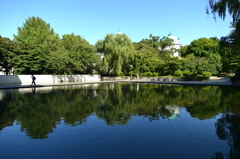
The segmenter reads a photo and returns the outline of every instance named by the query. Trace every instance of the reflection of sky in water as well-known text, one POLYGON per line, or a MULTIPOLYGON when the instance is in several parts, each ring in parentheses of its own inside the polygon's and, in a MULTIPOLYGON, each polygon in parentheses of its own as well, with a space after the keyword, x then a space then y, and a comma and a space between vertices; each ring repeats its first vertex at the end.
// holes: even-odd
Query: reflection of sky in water
POLYGON ((155 120, 150 122, 149 119, 141 116, 132 116, 132 119, 125 125, 108 126, 105 122, 94 115, 89 116, 84 124, 75 126, 70 126, 65 124, 62 119, 53 131, 46 139, 42 140, 38 139, 30 140, 23 132, 19 131, 20 126, 14 123, 14 126, 4 128, 4 129, 0 135, 1 140, 0 147, 2 151, 1 155, 11 158, 17 158, 22 155, 27 158, 35 157, 40 158, 46 158, 50 157, 61 158, 66 155, 70 158, 74 158, 78 157, 85 158, 115 158, 138 158, 160 158, 158 157, 164 158, 209 158, 217 152, 221 151, 223 154, 227 153, 226 142, 218 139, 216 134, 214 125, 216 121, 215 118, 201 121, 195 118, 191 118, 190 114, 184 109, 180 109, 181 118, 170 121, 166 119, 155 120), (14 148, 14 153, 9 153, 10 148, 14 148))
MULTIPOLYGON (((116 84, 102 85, 89 85, 58 86, 54 87, 37 87, 34 91, 32 88, 18 89, 0 90, 0 101, 3 101, 6 95, 13 93, 27 94, 23 99, 29 100, 30 107, 22 107, 30 110, 35 113, 33 117, 29 113, 29 118, 25 118, 19 114, 11 123, 11 118, 1 110, 4 115, 4 119, 9 122, 0 132, 0 148, 2 151, 1 156, 4 158, 195 158, 212 158, 217 153, 221 152, 224 156, 229 153, 230 148, 225 139, 221 141, 216 133, 216 124, 222 116, 220 109, 216 112, 210 113, 211 117, 197 114, 201 111, 205 101, 209 99, 208 95, 203 96, 205 92, 200 94, 200 99, 197 95, 187 94, 186 100, 190 96, 199 103, 204 103, 203 105, 192 105, 188 107, 166 104, 164 103, 171 102, 180 93, 181 89, 185 91, 183 95, 186 95, 186 89, 191 91, 192 87, 183 87, 175 92, 175 87, 163 86, 160 93, 160 88, 148 89, 148 86, 139 84, 129 85, 129 89, 125 93, 122 87, 116 84), (52 96, 57 95, 56 101, 52 102, 50 97, 47 102, 54 105, 49 106, 45 116, 41 116, 45 110, 41 110, 42 103, 36 104, 37 100, 31 102, 33 92, 39 95, 37 99, 46 93, 52 96), (51 131, 47 131, 46 138, 42 139, 38 138, 32 139, 27 134, 34 135, 35 129, 44 128, 44 122, 46 122, 51 131), (145 93, 150 92, 154 90, 146 99, 141 96, 135 99, 134 93, 145 93), (144 102, 154 101, 159 98, 156 106, 150 105, 146 105, 144 102), (31 119, 40 114, 36 119, 44 121, 42 122, 35 122, 41 126, 34 125, 34 123, 31 119), (83 105, 85 103, 98 104, 93 106, 83 105), (71 118, 72 114, 79 115, 75 118, 71 118), (115 100, 115 96, 122 99, 115 100), (106 88, 112 91, 105 92, 106 88), (80 96, 74 96, 77 92, 80 96), (73 98, 81 98, 81 101, 73 98), (63 104, 69 104, 68 108, 63 104), (95 99, 97 103, 91 102, 95 99), (49 119, 55 123, 48 122, 49 119), (58 90, 62 90, 61 95, 58 90), (51 94, 54 90, 56 94, 51 94), (166 98, 166 102, 161 100, 166 98), (64 112, 66 116, 61 116, 64 112), (74 104, 73 100, 77 101, 74 104), (84 110, 85 106, 87 110, 84 110)), ((219 91, 217 86, 212 90, 209 86, 209 92, 215 95, 215 91, 219 91)), ((21 110, 16 104, 15 109, 21 113, 26 110, 21 110)))

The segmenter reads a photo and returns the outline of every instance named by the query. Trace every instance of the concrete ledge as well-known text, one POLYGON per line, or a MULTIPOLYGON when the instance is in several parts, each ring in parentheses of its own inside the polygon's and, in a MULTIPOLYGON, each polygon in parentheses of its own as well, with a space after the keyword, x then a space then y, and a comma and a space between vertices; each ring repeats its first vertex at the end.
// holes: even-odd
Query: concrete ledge
MULTIPOLYGON (((35 79, 36 84, 50 84, 67 83, 92 82, 96 82, 101 81, 101 75, 95 74, 91 75, 33 75, 36 77, 36 81, 35 79)), ((32 80, 31 75, 0 75, 0 85, 11 84, 15 84, 22 85, 31 84, 32 82, 32 80)))
POLYGON ((135 83, 149 83, 164 84, 173 84, 188 85, 208 85, 223 86, 230 86, 233 84, 230 82, 208 82, 192 81, 135 81, 135 83))
POLYGON ((130 77, 102 77, 102 81, 113 80, 130 80, 130 77))

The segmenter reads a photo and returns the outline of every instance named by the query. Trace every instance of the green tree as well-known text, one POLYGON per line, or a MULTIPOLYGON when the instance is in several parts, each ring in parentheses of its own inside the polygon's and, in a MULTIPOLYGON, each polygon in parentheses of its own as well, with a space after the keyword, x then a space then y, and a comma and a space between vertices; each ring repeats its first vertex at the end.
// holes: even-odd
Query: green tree
POLYGON ((14 35, 14 41, 18 43, 38 44, 42 44, 53 40, 53 38, 58 39, 59 39, 59 37, 50 26, 51 25, 45 22, 45 21, 38 17, 36 17, 32 16, 34 17, 29 17, 25 22, 22 27, 18 27, 18 34, 16 35, 14 35))
POLYGON ((232 15, 233 23, 238 23, 240 18, 240 4, 239 0, 209 0, 209 4, 206 9, 208 15, 211 12, 214 16, 214 18, 216 18, 216 14, 221 18, 224 20, 228 11, 231 17, 232 15))
POLYGON ((53 72, 48 71, 49 73, 58 74, 68 74, 72 72, 72 71, 71 67, 68 67, 69 61, 70 63, 70 57, 69 59, 68 52, 62 47, 55 51, 52 51, 47 55, 48 59, 46 65, 48 69, 52 71, 53 72))
POLYGON ((48 69, 54 71, 51 73, 58 74, 67 74, 86 73, 93 73, 91 72, 94 66, 95 65, 92 64, 97 63, 98 56, 95 52, 94 46, 90 45, 87 41, 80 36, 76 35, 72 34, 68 34, 64 35, 58 45, 56 50, 52 50, 47 56, 47 63, 48 69))
POLYGON ((167 74, 173 75, 176 70, 181 69, 181 64, 182 66, 181 62, 182 62, 178 57, 166 56, 164 59, 164 63, 165 61, 163 69, 164 72, 162 73, 167 74))
POLYGON ((35 44, 19 43, 16 48, 17 48, 15 52, 13 52, 8 56, 10 56, 10 60, 9 60, 12 64, 14 66, 15 70, 14 72, 17 74, 23 74, 34 73, 38 73, 41 69, 42 65, 41 64, 42 59, 40 55, 41 55, 41 50, 39 46, 40 45, 35 44))
POLYGON ((90 45, 87 41, 80 36, 78 35, 74 35, 73 33, 71 34, 63 35, 62 42, 63 45, 65 50, 68 52, 68 56, 70 60, 68 65, 67 67, 71 68, 72 71, 70 72, 75 73, 89 73, 86 71, 91 70, 92 70, 93 64, 93 63, 97 63, 96 62, 97 55, 96 55, 94 46, 90 45))
POLYGON ((210 72, 215 75, 220 71, 221 71, 222 65, 221 60, 221 56, 218 54, 210 54, 209 57, 198 57, 193 54, 189 54, 189 55, 182 59, 183 65, 182 70, 188 70, 192 72, 196 72, 201 73, 204 71, 210 72))
POLYGON ((151 34, 150 33, 149 38, 143 39, 139 42, 141 43, 148 44, 152 45, 152 47, 158 49, 163 50, 167 47, 172 45, 173 40, 164 36, 165 37, 160 38, 160 36, 154 36, 151 34))
POLYGON ((122 71, 122 66, 124 61, 128 60, 128 58, 132 56, 133 52, 133 48, 131 42, 131 40, 124 34, 116 34, 118 35, 111 34, 107 34, 103 40, 98 40, 95 45, 96 48, 98 52, 103 53, 104 53, 104 61, 108 68, 108 74, 110 74, 112 70, 114 74, 115 75, 119 75, 122 71))
POLYGON ((240 72, 240 21, 240 4, 239 0, 209 0, 209 4, 207 8, 206 7, 207 14, 208 14, 212 13, 215 19, 216 19, 216 15, 224 20, 226 16, 227 12, 232 17, 232 21, 231 25, 234 29, 230 32, 230 34, 226 36, 221 38, 220 42, 221 50, 223 50, 221 53, 224 58, 226 58, 227 59, 223 61, 224 65, 224 70, 228 72, 233 70, 234 69, 240 72))
POLYGON ((186 51, 182 51, 182 56, 184 57, 189 54, 193 54, 192 53, 196 56, 201 57, 206 57, 210 55, 211 54, 217 53, 219 52, 218 45, 219 40, 216 38, 200 38, 198 39, 193 41, 187 46, 186 51))
POLYGON ((238 34, 236 28, 236 24, 231 23, 230 29, 231 27, 232 29, 231 33, 227 36, 221 38, 220 41, 220 54, 222 57, 223 68, 225 72, 232 72, 237 70, 237 68, 239 73, 240 71, 240 34, 238 34))
POLYGON ((139 72, 145 72, 149 71, 154 72, 158 72, 162 74, 166 74, 170 73, 170 74, 174 71, 178 69, 179 65, 178 59, 173 57, 173 49, 171 50, 165 50, 166 48, 171 46, 173 41, 172 39, 165 37, 160 38, 160 36, 154 36, 150 34, 149 38, 143 39, 137 44, 135 44, 135 50, 137 51, 137 55, 133 56, 138 58, 137 63, 138 61, 136 68, 141 67, 141 71, 139 72))
POLYGON ((138 43, 133 43, 134 49, 134 54, 132 62, 133 66, 133 70, 136 72, 141 73, 150 71, 151 72, 155 72, 155 70, 158 66, 158 65, 161 60, 158 55, 158 51, 157 48, 152 47, 152 45, 151 44, 147 44, 140 42, 138 43))
POLYGON ((212 73, 216 75, 222 68, 222 59, 220 55, 219 42, 218 38, 212 37, 214 38, 200 38, 191 42, 190 45, 180 48, 181 56, 186 58, 183 59, 183 70, 188 70, 192 72, 196 72, 200 73, 204 71, 207 71, 212 73))
POLYGON ((10 68, 11 68, 10 64, 11 64, 10 58, 11 54, 12 54, 16 51, 16 47, 15 43, 8 38, 2 37, 0 35, 0 66, 5 69, 6 69, 6 72, 7 76, 10 68))
POLYGON ((181 46, 179 50, 179 55, 182 57, 184 57, 186 54, 188 47, 188 45, 184 45, 186 46, 181 46))
MULTIPOLYGON (((18 34, 14 35, 14 39, 12 40, 17 43, 20 50, 19 53, 24 52, 25 48, 26 50, 26 45, 30 46, 31 44, 31 50, 28 50, 32 53, 29 56, 33 56, 32 55, 39 57, 41 59, 37 59, 36 63, 41 66, 38 70, 33 69, 39 73, 47 73, 48 68, 46 64, 48 59, 48 54, 49 56, 50 52, 55 51, 58 49, 58 45, 60 41, 59 37, 50 26, 51 25, 45 22, 45 21, 38 17, 29 17, 25 22, 22 27, 18 27, 18 34)), ((22 56, 22 58, 27 57, 28 57, 28 55, 27 56, 28 51, 25 51, 26 56, 22 56)), ((33 67, 26 64, 25 65, 21 67, 33 67)), ((23 61, 27 61, 28 59, 29 58, 25 59, 20 59, 23 61)), ((22 70, 22 68, 17 68, 15 69, 22 70)), ((17 62, 21 64, 21 61, 17 62)), ((23 70, 27 70, 29 69, 25 69, 23 70)))

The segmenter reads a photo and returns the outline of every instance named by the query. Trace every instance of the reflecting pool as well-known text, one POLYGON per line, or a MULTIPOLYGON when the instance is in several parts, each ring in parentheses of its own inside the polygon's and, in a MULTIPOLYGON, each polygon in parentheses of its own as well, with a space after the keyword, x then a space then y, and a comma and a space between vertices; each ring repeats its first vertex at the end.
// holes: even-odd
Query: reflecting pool
POLYGON ((105 84, 95 84, 34 88, 0 90, 0 158, 5 159, 22 158, 26 159, 47 158, 81 158, 85 159, 98 158, 110 159, 117 158, 141 158, 174 159, 178 158, 191 159, 228 159, 240 158, 240 87, 220 86, 192 86, 148 84, 114 83, 107 83, 105 84))

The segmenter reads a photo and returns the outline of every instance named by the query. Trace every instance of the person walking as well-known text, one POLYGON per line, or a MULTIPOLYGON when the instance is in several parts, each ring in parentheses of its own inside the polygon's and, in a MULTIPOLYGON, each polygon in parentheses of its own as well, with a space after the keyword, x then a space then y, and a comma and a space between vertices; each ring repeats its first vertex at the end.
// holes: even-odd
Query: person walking
POLYGON ((35 82, 36 78, 32 73, 31 79, 32 77, 32 82, 31 86, 32 85, 34 84, 35 86, 36 84, 35 82))

